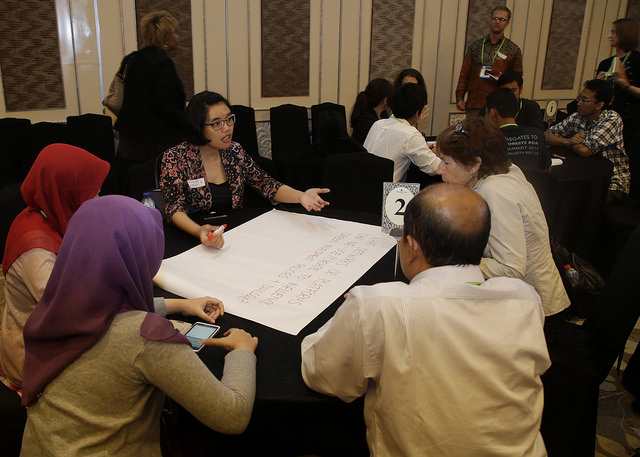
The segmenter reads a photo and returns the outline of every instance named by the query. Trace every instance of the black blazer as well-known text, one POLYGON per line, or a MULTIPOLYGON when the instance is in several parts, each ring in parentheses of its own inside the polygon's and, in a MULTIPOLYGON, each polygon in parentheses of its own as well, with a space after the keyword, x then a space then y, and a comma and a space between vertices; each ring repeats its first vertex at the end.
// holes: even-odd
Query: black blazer
POLYGON ((149 46, 133 54, 130 61, 126 76, 123 105, 119 116, 115 124, 115 129, 122 133, 142 142, 163 145, 168 149, 182 140, 184 122, 185 96, 184 88, 171 57, 159 47, 149 46))

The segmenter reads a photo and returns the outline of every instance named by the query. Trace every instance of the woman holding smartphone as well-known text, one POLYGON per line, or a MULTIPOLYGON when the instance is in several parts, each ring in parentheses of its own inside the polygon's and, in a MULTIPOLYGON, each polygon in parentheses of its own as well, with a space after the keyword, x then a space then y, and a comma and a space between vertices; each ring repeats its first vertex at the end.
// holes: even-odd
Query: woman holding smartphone
POLYGON ((91 200, 83 204, 71 219, 49 282, 39 303, 25 327, 25 379, 23 385, 23 404, 29 406, 21 455, 82 455, 96 453, 127 456, 160 455, 160 419, 165 393, 209 427, 223 433, 241 433, 249 423, 255 395, 255 372, 257 339, 240 329, 231 329, 221 338, 206 340, 205 344, 222 347, 232 352, 226 355, 223 379, 219 381, 200 360, 185 337, 167 320, 154 313, 152 279, 159 269, 164 249, 164 238, 160 213, 126 197, 113 195, 91 200))

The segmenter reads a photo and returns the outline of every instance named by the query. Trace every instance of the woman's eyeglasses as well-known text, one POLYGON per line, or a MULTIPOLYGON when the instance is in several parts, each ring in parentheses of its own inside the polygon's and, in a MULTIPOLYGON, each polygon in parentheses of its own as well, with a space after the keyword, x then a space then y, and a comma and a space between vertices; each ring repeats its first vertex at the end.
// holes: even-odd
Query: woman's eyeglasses
POLYGON ((235 114, 233 114, 226 118, 226 119, 214 121, 210 123, 203 123, 204 126, 208 125, 212 127, 213 130, 221 130, 225 124, 230 127, 234 125, 235 123, 236 118, 235 114))

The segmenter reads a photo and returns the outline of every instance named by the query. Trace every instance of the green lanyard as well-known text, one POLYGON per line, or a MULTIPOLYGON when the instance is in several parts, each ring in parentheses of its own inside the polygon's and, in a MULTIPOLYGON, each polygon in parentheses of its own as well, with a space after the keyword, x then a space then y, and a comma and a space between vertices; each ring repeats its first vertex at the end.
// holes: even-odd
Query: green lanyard
MULTIPOLYGON (((611 67, 610 65, 609 73, 613 73, 613 72, 615 65, 615 60, 619 57, 614 57, 612 60, 611 67)), ((622 62, 622 65, 625 65, 627 60, 629 57, 631 52, 627 53, 622 62)))
POLYGON ((523 104, 523 102, 521 98, 519 101, 519 106, 518 111, 515 116, 515 118, 516 120, 522 108, 523 104))
POLYGON ((517 126, 517 124, 513 123, 508 123, 510 124, 505 124, 500 126, 501 130, 504 127, 513 126, 517 126))
MULTIPOLYGON (((491 62, 492 65, 495 61, 505 40, 505 38, 503 35, 500 45, 496 51, 491 62)), ((482 65, 484 65, 485 61, 484 50, 487 37, 485 37, 482 44, 482 65)))

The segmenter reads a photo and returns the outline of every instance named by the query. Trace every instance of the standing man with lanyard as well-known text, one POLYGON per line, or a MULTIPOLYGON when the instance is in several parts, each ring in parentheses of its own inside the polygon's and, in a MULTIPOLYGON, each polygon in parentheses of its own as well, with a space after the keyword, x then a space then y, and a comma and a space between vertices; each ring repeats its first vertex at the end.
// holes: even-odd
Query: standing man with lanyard
POLYGON ((497 80, 504 71, 512 70, 522 75, 522 54, 520 48, 510 40, 504 36, 504 31, 511 19, 511 11, 505 6, 498 6, 493 9, 489 22, 490 28, 489 34, 484 37, 473 42, 469 47, 462 66, 456 90, 456 106, 460 111, 465 111, 468 118, 476 117, 481 107, 485 104, 486 96, 491 92, 499 87, 497 80), (464 98, 466 93, 468 93, 466 103, 464 98))

